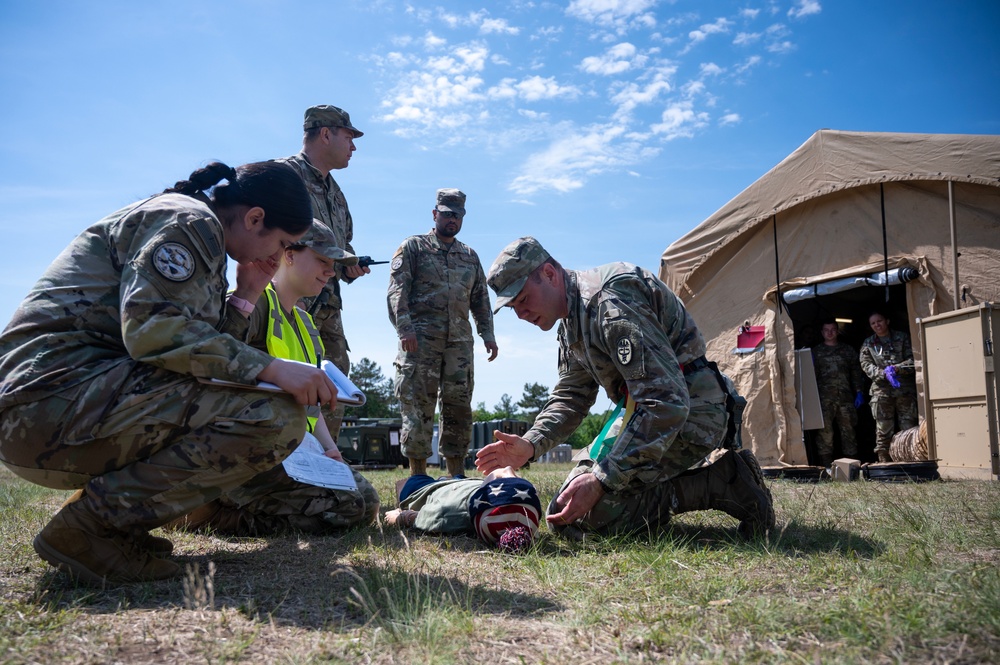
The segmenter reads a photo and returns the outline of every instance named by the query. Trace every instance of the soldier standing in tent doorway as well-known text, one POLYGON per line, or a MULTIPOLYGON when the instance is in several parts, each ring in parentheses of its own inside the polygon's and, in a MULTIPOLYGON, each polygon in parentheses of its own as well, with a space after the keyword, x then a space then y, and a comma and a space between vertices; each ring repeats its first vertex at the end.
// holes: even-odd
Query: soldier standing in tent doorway
POLYGON ((903 332, 889 329, 889 319, 879 311, 870 314, 869 323, 875 334, 865 339, 860 352, 860 361, 863 372, 873 381, 870 390, 872 412, 876 425, 876 442, 875 451, 879 462, 891 462, 890 445, 898 418, 899 431, 918 426, 914 361, 909 336, 903 332))
POLYGON ((575 467, 548 508, 547 520, 552 530, 574 539, 588 533, 607 534, 654 529, 667 525, 672 514, 707 509, 721 510, 740 520, 739 533, 745 537, 762 536, 774 526, 773 504, 758 463, 750 449, 737 450, 737 420, 728 407, 734 388, 705 356, 705 340, 679 298, 651 273, 632 264, 616 263, 585 271, 564 270, 533 237, 523 237, 509 244, 494 261, 487 280, 497 295, 497 307, 510 306, 519 318, 548 331, 559 322, 559 381, 524 437, 495 432, 496 440, 477 453, 477 469, 486 474, 508 465, 518 469, 564 441, 575 431, 603 388, 612 400, 625 403, 624 424, 609 451, 575 467), (691 469, 710 458, 712 463, 691 469))
POLYGON ((821 332, 823 343, 813 347, 812 353, 824 423, 823 429, 817 432, 816 449, 819 463, 826 468, 833 463, 834 449, 834 426, 840 433, 842 455, 854 458, 857 454, 855 427, 857 420, 856 410, 863 404, 863 377, 856 353, 852 347, 839 341, 839 329, 836 320, 829 319, 822 321, 821 332))
POLYGON ((466 195, 458 189, 439 189, 432 215, 435 225, 429 233, 409 237, 398 248, 392 259, 387 301, 390 319, 395 327, 400 341, 396 362, 395 395, 400 402, 403 425, 400 439, 403 455, 408 458, 411 475, 426 474, 426 459, 432 454, 433 417, 439 394, 441 405, 439 452, 445 459, 449 476, 464 475, 465 460, 471 442, 474 340, 469 322, 470 310, 491 362, 499 353, 493 330, 493 316, 484 272, 476 252, 455 238, 461 229, 466 211, 466 195))

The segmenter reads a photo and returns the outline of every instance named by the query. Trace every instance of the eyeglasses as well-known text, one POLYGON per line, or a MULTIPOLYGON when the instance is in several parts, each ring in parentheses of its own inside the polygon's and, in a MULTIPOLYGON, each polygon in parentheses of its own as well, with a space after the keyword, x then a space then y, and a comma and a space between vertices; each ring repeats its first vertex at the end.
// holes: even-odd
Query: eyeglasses
POLYGON ((461 215, 453 211, 442 211, 438 211, 439 216, 447 219, 450 218, 461 218, 461 215))

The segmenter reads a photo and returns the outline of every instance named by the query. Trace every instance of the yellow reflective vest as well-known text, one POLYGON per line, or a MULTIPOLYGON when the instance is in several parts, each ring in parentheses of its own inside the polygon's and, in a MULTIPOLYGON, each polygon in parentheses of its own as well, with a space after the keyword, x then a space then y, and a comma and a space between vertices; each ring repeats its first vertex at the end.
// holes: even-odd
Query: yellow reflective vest
MULTIPOLYGON (((294 320, 290 320, 281 307, 273 285, 269 283, 265 289, 269 307, 268 328, 266 338, 267 350, 273 357, 316 364, 324 355, 325 349, 317 329, 310 315, 305 311, 297 307, 293 307, 294 320)), ((313 433, 317 418, 309 416, 309 431, 313 433)))

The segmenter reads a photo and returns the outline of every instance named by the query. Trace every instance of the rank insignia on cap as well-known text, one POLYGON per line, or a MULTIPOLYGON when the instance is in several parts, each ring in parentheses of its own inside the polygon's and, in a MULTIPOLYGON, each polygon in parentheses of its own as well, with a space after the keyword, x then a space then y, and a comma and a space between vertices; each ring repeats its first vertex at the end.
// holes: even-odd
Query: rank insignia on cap
POLYGON ((153 251, 152 260, 155 269, 166 278, 172 281, 181 282, 190 278, 195 273, 195 262, 190 250, 183 245, 173 242, 164 242, 153 251))

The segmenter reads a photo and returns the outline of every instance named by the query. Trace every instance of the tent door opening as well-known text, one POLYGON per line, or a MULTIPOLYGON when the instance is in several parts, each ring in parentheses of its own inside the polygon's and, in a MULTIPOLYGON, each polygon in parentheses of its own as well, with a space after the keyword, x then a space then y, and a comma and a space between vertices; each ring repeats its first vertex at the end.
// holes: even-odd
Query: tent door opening
MULTIPOLYGON (((811 348, 824 342, 821 336, 822 321, 829 318, 839 319, 840 341, 851 346, 858 356, 864 340, 873 333, 868 322, 870 314, 874 311, 882 311, 890 322, 890 328, 909 332, 909 318, 906 302, 906 285, 898 283, 888 287, 889 299, 886 303, 886 286, 863 286, 833 293, 797 300, 784 305, 793 325, 795 349, 811 348)), ((868 393, 871 381, 864 377, 862 391, 866 402, 857 410, 857 421, 855 432, 858 444, 858 458, 863 462, 872 462, 877 460, 874 452, 875 440, 875 423, 871 412, 868 393)), ((816 448, 816 438, 818 430, 804 430, 804 442, 810 464, 819 464, 816 448)), ((834 427, 834 459, 842 457, 840 434, 834 427)))

